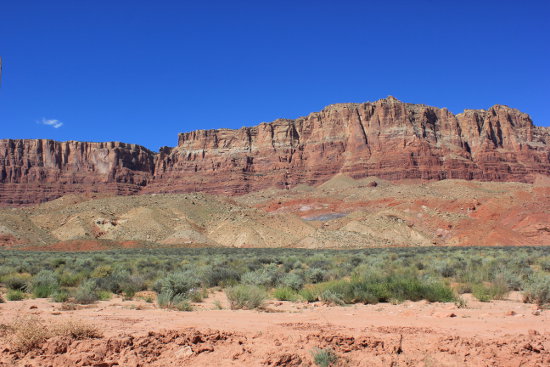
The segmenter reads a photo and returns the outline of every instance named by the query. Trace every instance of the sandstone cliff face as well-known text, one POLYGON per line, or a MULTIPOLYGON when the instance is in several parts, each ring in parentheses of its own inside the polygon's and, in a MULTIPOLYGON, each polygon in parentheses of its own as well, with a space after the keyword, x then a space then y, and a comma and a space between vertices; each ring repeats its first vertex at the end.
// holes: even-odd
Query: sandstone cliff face
POLYGON ((511 108, 497 105, 487 110, 468 110, 456 116, 446 109, 403 103, 391 97, 373 103, 332 105, 319 112, 294 120, 278 120, 253 127, 237 129, 201 130, 180 134, 178 146, 159 155, 155 161, 155 179, 144 189, 148 192, 200 190, 221 193, 238 194, 271 186, 288 187, 301 183, 316 184, 327 180, 336 174, 343 173, 355 178, 374 176, 392 180, 416 179, 435 180, 450 178, 463 179, 532 182, 536 174, 550 175, 550 152, 547 128, 535 127, 528 115, 511 108))
POLYGON ((106 143, 92 143, 71 141, 67 142, 58 142, 50 140, 0 140, 0 203, 11 204, 26 204, 47 201, 69 193, 90 193, 99 192, 103 193, 126 194, 137 193, 152 175, 154 164, 154 154, 141 146, 114 142, 106 143))
POLYGON ((425 180, 458 179, 532 182, 537 175, 550 176, 550 128, 535 127, 528 115, 509 107, 497 105, 487 110, 468 110, 456 116, 446 109, 403 103, 392 97, 370 103, 330 105, 323 110, 295 120, 282 119, 252 127, 237 129, 201 130, 180 134, 177 148, 162 147, 158 154, 139 146, 119 143, 103 143, 57 142, 46 140, 0 140, 0 203, 17 205, 44 201, 75 192, 105 192, 119 194, 203 191, 212 193, 239 194, 270 187, 291 187, 301 183, 312 184, 321 183, 340 173, 355 177, 375 176, 392 180, 420 179, 425 180))

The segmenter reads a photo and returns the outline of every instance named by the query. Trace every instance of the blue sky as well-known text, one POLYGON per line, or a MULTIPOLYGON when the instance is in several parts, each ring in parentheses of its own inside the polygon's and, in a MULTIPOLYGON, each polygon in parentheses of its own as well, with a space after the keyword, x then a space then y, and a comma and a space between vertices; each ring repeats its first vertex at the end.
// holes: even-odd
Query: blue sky
POLYGON ((154 150, 164 145, 173 146, 177 144, 177 133, 197 129, 249 126, 281 117, 294 118, 319 110, 331 103, 372 101, 392 95, 404 101, 446 107, 457 114, 465 108, 487 108, 495 104, 505 104, 530 114, 537 125, 550 126, 550 1, 544 1, 244 1, 31 1, 2 1, 0 13, 0 54, 3 58, 3 79, 0 91, 0 138, 50 138, 58 140, 117 141, 140 144, 154 150))

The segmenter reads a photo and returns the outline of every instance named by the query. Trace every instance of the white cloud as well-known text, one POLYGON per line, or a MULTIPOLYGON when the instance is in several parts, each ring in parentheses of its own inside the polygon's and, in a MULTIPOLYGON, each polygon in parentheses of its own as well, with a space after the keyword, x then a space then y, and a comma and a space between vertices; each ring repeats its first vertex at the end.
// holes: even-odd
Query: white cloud
POLYGON ((43 118, 42 120, 38 121, 38 123, 43 125, 50 126, 57 129, 64 125, 63 124, 63 123, 58 120, 54 119, 47 119, 43 118))

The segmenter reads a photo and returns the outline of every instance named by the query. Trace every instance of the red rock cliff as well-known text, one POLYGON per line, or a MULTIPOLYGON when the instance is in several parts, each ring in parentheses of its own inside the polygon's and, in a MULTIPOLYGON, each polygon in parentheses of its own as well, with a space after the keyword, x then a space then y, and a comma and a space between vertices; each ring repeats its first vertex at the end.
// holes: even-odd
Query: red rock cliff
POLYGON ((391 97, 372 103, 330 105, 320 112, 294 120, 278 120, 253 127, 238 129, 201 130, 180 134, 178 147, 162 152, 156 159, 154 180, 145 188, 147 192, 201 190, 222 193, 242 193, 271 186, 288 187, 301 183, 316 184, 327 180, 336 174, 343 173, 353 177, 376 176, 391 180, 414 179, 437 180, 448 178, 507 181, 533 181, 535 174, 550 175, 550 149, 548 128, 535 127, 528 115, 509 107, 496 105, 488 110, 468 110, 456 116, 446 109, 403 103, 391 97))
POLYGON ((252 127, 237 129, 201 130, 180 134, 177 148, 162 148, 157 155, 140 146, 118 143, 101 143, 57 142, 46 140, 0 140, 0 204, 24 204, 49 200, 67 193, 96 191, 120 194, 199 191, 216 193, 237 194, 269 187, 291 187, 301 183, 314 184, 324 182, 339 172, 353 177, 376 176, 393 180, 413 179, 436 180, 448 178, 532 182, 538 174, 550 176, 550 128, 535 127, 528 115, 512 108, 497 105, 487 110, 468 110, 456 116, 446 109, 403 103, 391 97, 370 103, 330 105, 323 110, 295 120, 282 119, 252 127))
POLYGON ((137 193, 152 176, 154 165, 154 153, 140 146, 115 142, 105 143, 93 143, 72 141, 66 142, 58 142, 50 140, 0 140, 0 204, 26 204, 47 201, 69 193, 90 193, 97 192, 104 193, 127 194, 137 193))

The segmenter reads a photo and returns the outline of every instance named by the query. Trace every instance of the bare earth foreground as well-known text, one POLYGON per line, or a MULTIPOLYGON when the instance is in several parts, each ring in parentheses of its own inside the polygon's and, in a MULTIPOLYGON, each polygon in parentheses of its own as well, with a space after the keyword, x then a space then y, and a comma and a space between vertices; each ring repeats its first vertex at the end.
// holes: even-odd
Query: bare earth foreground
POLYGON ((356 305, 345 307, 330 307, 317 302, 312 304, 269 301, 263 311, 229 311, 224 294, 218 291, 200 304, 195 304, 192 312, 167 311, 141 300, 124 301, 118 298, 70 311, 62 311, 60 305, 44 299, 32 299, 0 305, 0 325, 6 325, 21 317, 32 316, 43 318, 47 324, 75 319, 100 327, 103 337, 95 339, 74 340, 61 337, 51 338, 39 348, 25 354, 17 353, 11 348, 8 333, 0 331, 0 366, 94 366, 99 367, 122 366, 314 366, 312 352, 315 348, 332 349, 338 357, 336 366, 550 366, 550 312, 522 302, 519 294, 512 292, 506 300, 481 303, 466 295, 467 308, 459 308, 451 303, 406 302, 399 304, 356 305), (216 300, 224 308, 220 310, 215 309, 216 300))

